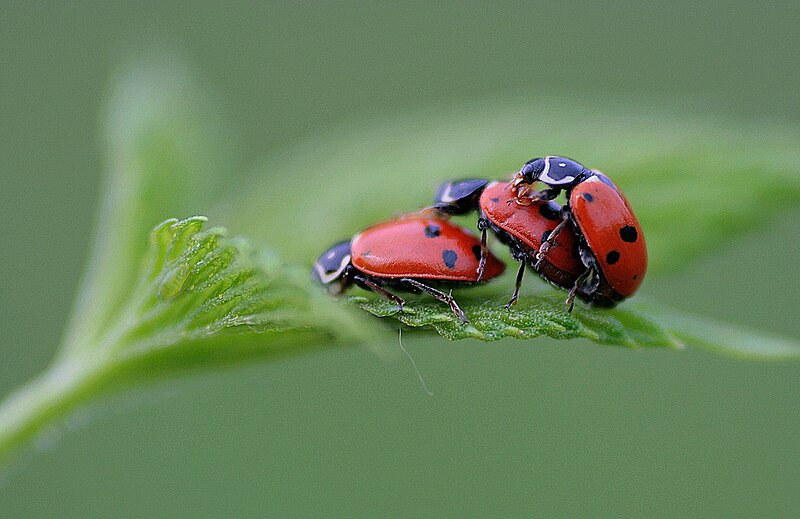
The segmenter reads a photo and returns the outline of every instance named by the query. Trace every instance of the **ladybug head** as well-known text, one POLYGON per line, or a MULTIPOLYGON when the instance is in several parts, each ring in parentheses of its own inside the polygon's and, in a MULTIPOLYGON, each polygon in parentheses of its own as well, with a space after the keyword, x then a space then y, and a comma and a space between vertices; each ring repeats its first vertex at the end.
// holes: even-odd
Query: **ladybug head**
POLYGON ((437 189, 434 199, 434 208, 446 214, 453 215, 458 215, 465 214, 477 208, 481 194, 488 183, 486 179, 467 179, 463 180, 449 181, 441 184, 437 189))
POLYGON ((324 252, 315 263, 312 272, 312 278, 329 288, 333 293, 339 293, 342 289, 341 278, 350 265, 351 253, 350 241, 348 240, 336 244, 324 252))
POLYGON ((542 158, 536 158, 529 161, 521 168, 514 181, 515 185, 524 184, 531 184, 537 181, 542 182, 552 187, 559 187, 566 188, 580 182, 585 176, 588 171, 584 166, 573 160, 564 157, 550 156, 542 158))

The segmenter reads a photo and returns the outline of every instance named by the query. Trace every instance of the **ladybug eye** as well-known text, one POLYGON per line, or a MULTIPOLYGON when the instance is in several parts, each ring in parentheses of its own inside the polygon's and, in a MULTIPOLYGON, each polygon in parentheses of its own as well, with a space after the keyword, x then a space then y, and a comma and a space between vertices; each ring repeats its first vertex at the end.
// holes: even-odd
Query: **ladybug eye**
POLYGON ((529 161, 521 167, 520 173, 526 182, 532 183, 537 180, 545 168, 545 161, 541 158, 537 158, 529 161))

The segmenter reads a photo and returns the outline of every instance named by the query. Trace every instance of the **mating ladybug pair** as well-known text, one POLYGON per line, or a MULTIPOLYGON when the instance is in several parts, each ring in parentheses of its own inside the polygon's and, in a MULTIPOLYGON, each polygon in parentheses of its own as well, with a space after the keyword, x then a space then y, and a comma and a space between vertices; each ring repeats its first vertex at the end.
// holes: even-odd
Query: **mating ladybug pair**
POLYGON ((387 287, 417 293, 424 292, 448 304, 459 319, 466 323, 466 318, 452 296, 435 288, 471 285, 487 281, 501 274, 505 267, 486 247, 488 229, 509 247, 512 257, 520 263, 513 295, 506 307, 513 305, 517 300, 526 265, 551 284, 569 291, 567 303, 571 312, 576 296, 593 305, 609 307, 634 294, 644 278, 647 262, 645 241, 637 219, 619 188, 605 175, 566 158, 549 156, 528 161, 510 182, 492 182, 479 178, 444 183, 437 189, 433 206, 429 210, 369 227, 350 240, 334 245, 315 262, 313 276, 338 295, 354 283, 402 306, 403 299, 388 291, 387 287), (447 220, 449 216, 466 214, 476 209, 481 238, 447 220), (567 194, 563 207, 553 201, 562 191, 567 194), (531 189, 537 181, 549 186, 541 191, 531 189))

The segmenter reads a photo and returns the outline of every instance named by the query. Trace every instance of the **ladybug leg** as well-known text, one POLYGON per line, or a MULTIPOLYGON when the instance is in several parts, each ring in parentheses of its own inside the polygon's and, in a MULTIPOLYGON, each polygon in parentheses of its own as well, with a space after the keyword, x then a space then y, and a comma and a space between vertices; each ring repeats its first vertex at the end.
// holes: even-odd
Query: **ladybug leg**
POLYGON ((331 288, 332 295, 337 296, 341 296, 351 285, 354 279, 353 271, 352 266, 348 266, 345 270, 341 278, 338 288, 331 288))
POLYGON ((576 280, 574 286, 570 289, 566 303, 568 306, 568 312, 571 313, 574 307, 574 300, 580 287, 582 286, 593 272, 593 267, 588 267, 576 280))
POLYGON ((546 201, 554 200, 560 194, 561 190, 560 188, 550 188, 539 191, 536 197, 537 200, 546 201))
POLYGON ((597 290, 601 281, 601 276, 594 257, 588 249, 581 247, 579 253, 582 261, 587 268, 586 271, 577 278, 574 285, 570 291, 566 303, 569 307, 568 311, 572 312, 574 305, 574 300, 579 289, 582 289, 583 293, 592 296, 597 290))
POLYGON ((397 304, 398 312, 402 312, 405 303, 403 299, 386 290, 366 277, 355 275, 354 280, 366 286, 371 290, 382 297, 397 304))
POLYGON ((528 206, 537 201, 549 201, 557 198, 560 193, 561 189, 557 188, 550 188, 539 191, 531 191, 530 184, 525 184, 517 188, 517 192, 515 197, 508 201, 509 204, 513 202, 523 206, 528 206))
POLYGON ((487 250, 487 237, 488 221, 482 218, 478 220, 477 228, 481 231, 481 240, 480 242, 481 250, 477 272, 477 282, 482 282, 488 255, 487 250))
POLYGON ((452 290, 447 294, 413 279, 407 278, 403 278, 399 281, 419 291, 425 292, 436 299, 449 305, 454 314, 461 320, 462 324, 466 324, 468 322, 463 312, 452 296, 452 290))
POLYGON ((562 211, 562 219, 556 227, 549 233, 547 238, 540 246, 536 256, 537 263, 534 266, 534 270, 539 270, 546 253, 556 241, 559 234, 560 234, 571 218, 569 210, 565 207, 562 211))
POLYGON ((524 275, 526 264, 523 258, 520 262, 520 266, 517 275, 515 284, 515 288, 511 298, 505 306, 505 309, 508 310, 516 303, 518 299, 521 286, 524 275))

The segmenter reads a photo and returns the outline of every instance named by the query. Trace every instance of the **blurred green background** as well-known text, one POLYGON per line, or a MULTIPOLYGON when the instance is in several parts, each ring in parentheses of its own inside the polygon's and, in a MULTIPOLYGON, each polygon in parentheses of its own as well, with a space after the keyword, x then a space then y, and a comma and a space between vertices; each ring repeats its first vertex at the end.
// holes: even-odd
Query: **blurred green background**
MULTIPOLYGON (((696 351, 631 351, 578 342, 452 342, 408 334, 404 340, 435 395, 427 397, 403 356, 382 359, 367 349, 344 349, 197 376, 123 395, 73 418, 66 436, 41 442, 41 452, 26 457, 5 476, 0 489, 0 509, 8 517, 277 516, 475 516, 498 515, 797 516, 800 506, 798 365, 743 362, 696 351)), ((271 5, 139 2, 15 3, 0 4, 0 225, 3 230, 0 389, 5 393, 44 368, 55 351, 85 261, 103 171, 99 117, 111 77, 124 61, 154 48, 180 51, 221 102, 236 142, 237 170, 230 173, 228 191, 247 191, 247 173, 258 169, 265 157, 308 137, 337 139, 336 128, 416 110, 512 95, 549 99, 605 110, 608 100, 667 110, 676 103, 697 106, 737 122, 764 121, 800 125, 798 6, 715 3, 462 3, 458 5, 295 2, 271 5)), ((800 336, 794 303, 800 290, 797 209, 674 274, 650 277, 643 292, 681 308, 794 337, 800 336)), ((268 243, 255 221, 229 223, 268 243)), ((310 263, 317 250, 286 252, 310 263)), ((309 168, 323 167, 325 157, 309 156, 309 168)), ((275 189, 298 180, 278 177, 275 189)), ((522 160, 542 150, 520 150, 522 160)))

